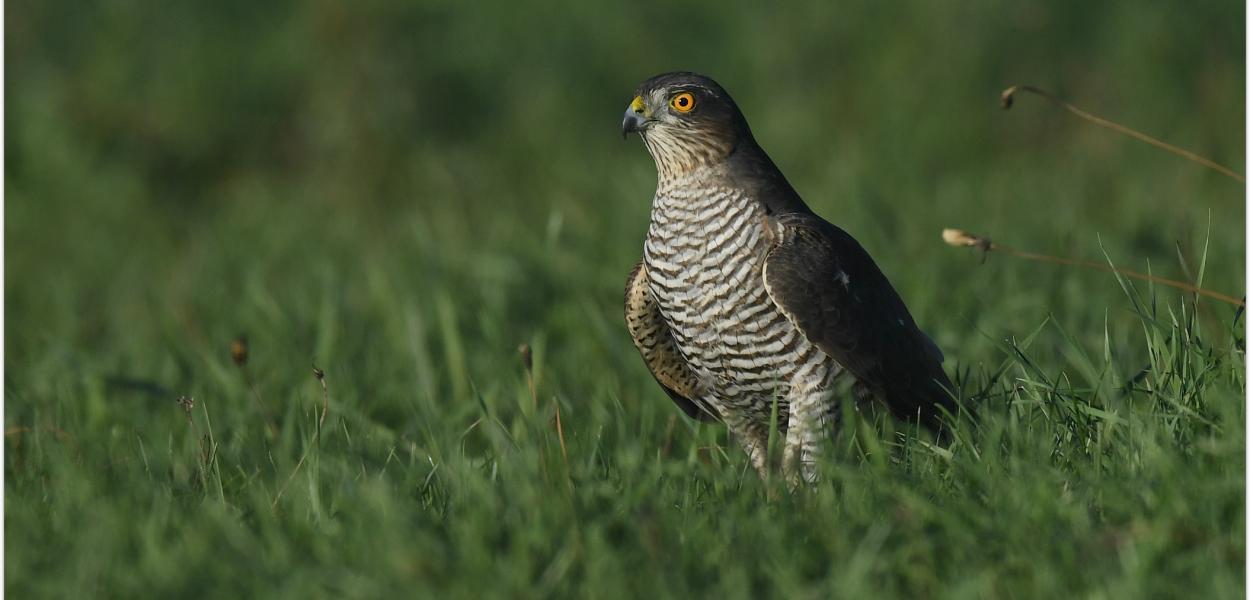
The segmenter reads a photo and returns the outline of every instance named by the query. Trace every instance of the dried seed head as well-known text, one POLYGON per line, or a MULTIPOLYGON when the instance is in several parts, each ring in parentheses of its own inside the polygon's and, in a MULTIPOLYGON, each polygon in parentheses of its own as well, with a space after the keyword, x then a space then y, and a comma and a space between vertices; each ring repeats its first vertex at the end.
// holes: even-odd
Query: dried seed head
POLYGON ((982 245, 984 239, 959 229, 947 228, 942 230, 942 237, 945 243, 952 246, 961 247, 974 247, 982 245))
POLYGON ((532 371, 533 364, 532 357, 532 351, 529 345, 525 343, 523 343, 518 346, 518 351, 522 358, 526 371, 532 371))
POLYGON ((959 229, 948 228, 943 230, 942 235, 944 242, 951 246, 962 247, 974 247, 981 251, 981 263, 984 263, 990 251, 997 248, 990 238, 982 236, 978 236, 959 229))
POLYGON ((177 399, 177 403, 183 408, 185 412, 189 413, 193 410, 195 403, 194 398, 189 396, 181 396, 177 399))
POLYGON ((248 357, 248 343, 246 335, 241 334, 231 341, 230 350, 231 357, 235 365, 241 368, 246 365, 248 357))
POLYGON ((314 365, 312 370, 315 377, 320 381, 324 381, 324 371, 314 365))
POLYGON ((1006 110, 1012 108, 1014 101, 1014 97, 1017 87, 1015 86, 1011 86, 1003 91, 1000 96, 1000 102, 1002 109, 1006 110))

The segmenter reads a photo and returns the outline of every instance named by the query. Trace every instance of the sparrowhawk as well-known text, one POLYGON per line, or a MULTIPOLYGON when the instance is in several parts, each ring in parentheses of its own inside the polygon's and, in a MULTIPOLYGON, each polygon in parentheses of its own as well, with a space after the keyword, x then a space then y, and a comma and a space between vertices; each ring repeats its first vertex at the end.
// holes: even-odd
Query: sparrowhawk
POLYGON ((819 444, 838 414, 833 381, 845 370, 854 378, 856 389, 880 399, 898 416, 938 425, 939 407, 952 410, 951 383, 941 365, 942 352, 916 324, 894 288, 855 238, 812 212, 757 143, 737 105, 719 84, 694 72, 657 75, 641 84, 625 113, 621 133, 639 133, 655 163, 659 175, 641 260, 629 275, 625 298, 626 322, 634 342, 655 379, 685 413, 696 419, 723 421, 743 446, 757 472, 768 475, 766 446, 773 406, 778 407, 778 429, 784 432, 783 468, 791 481, 814 479, 819 444))

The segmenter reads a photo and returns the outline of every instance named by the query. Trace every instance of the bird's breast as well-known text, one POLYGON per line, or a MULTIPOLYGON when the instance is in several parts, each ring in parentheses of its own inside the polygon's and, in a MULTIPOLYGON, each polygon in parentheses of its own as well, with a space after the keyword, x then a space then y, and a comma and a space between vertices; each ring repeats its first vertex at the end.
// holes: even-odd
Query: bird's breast
POLYGON ((752 391, 770 391, 786 378, 787 373, 808 350, 807 341, 774 305, 763 283, 763 264, 770 246, 763 207, 742 192, 727 188, 709 186, 692 189, 661 189, 654 200, 650 227, 643 251, 652 292, 682 354, 698 374, 724 386, 752 391))

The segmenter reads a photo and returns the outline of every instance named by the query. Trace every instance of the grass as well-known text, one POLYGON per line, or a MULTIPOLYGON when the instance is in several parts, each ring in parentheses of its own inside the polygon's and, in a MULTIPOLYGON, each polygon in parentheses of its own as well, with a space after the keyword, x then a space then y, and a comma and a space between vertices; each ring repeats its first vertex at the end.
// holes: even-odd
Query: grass
POLYGON ((471 14, 453 5, 362 3, 348 15, 329 5, 178 5, 139 15, 115 8, 19 2, 8 9, 5 214, 5 591, 16 596, 633 597, 1238 597, 1245 589, 1245 320, 1233 306, 1105 273, 968 253, 941 245, 943 226, 989 233, 1035 252, 1102 262, 1244 296, 1245 186, 1153 148, 1089 126, 1038 101, 1001 112, 997 93, 1014 82, 1036 83, 1087 109, 1228 165, 1244 165, 1244 6, 1083 3, 811 8, 790 14, 752 7, 641 5, 492 6, 471 14), (724 430, 681 417, 637 359, 619 316, 622 281, 640 252, 655 173, 640 144, 619 142, 616 122, 638 80, 678 66, 710 72, 734 93, 762 143, 814 209, 853 234, 872 252, 974 398, 976 415, 959 420, 951 445, 927 446, 869 408, 847 411, 819 485, 796 495, 756 477, 724 430), (247 336, 246 368, 232 358, 232 341, 247 336))

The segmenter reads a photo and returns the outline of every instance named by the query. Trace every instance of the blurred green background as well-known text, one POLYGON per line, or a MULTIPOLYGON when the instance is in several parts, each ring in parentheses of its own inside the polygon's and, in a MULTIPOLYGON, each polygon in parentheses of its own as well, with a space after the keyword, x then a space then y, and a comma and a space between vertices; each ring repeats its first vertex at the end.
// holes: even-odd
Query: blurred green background
MULTIPOLYGON (((1025 249, 1116 264, 1192 281, 1207 248, 1203 286, 1241 297, 1245 288, 1245 186, 1162 151, 1084 123, 1034 97, 1022 95, 1009 113, 998 108, 998 92, 1017 82, 1041 86, 1089 110, 1244 171, 1245 5, 1238 2, 825 2, 786 9, 751 3, 548 2, 16 2, 6 3, 5 409, 6 439, 6 589, 53 595, 86 590, 179 592, 235 571, 180 572, 170 562, 214 558, 225 548, 264 575, 239 580, 240 592, 301 590, 266 584, 283 573, 305 573, 321 593, 371 594, 369 571, 371 546, 405 557, 427 544, 383 532, 431 530, 375 515, 357 534, 327 533, 332 516, 373 505, 319 506, 301 478, 299 508, 277 517, 246 507, 254 490, 268 502, 292 470, 320 394, 309 365, 324 367, 333 397, 331 430, 358 436, 342 450, 340 471, 317 471, 327 488, 389 462, 386 449, 455 445, 483 407, 528 403, 517 344, 533 345, 540 398, 558 398, 575 447, 653 453, 672 409, 635 356, 619 316, 623 279, 639 256, 656 175, 638 140, 620 141, 619 119, 638 82, 661 71, 694 70, 713 76, 736 97, 761 143, 813 209, 863 242, 948 356, 948 370, 992 368, 1003 360, 1002 339, 1026 337, 1051 316, 1072 339, 1048 332, 1032 347, 1034 362, 1061 379, 1076 355, 1113 356, 1112 377, 1131 377, 1148 358, 1133 306, 1112 276, 993 256, 988 260, 941 244, 942 227, 961 227, 1025 249), (184 393, 208 404, 223 450, 220 496, 196 487, 194 443, 173 400, 184 393), (290 424, 265 462, 253 391, 290 424), (238 377, 226 349, 238 333, 251 341, 250 382, 238 377), (177 514, 210 497, 226 506, 180 524, 177 514), (326 582, 337 560, 358 576, 326 582), (622 428, 608 445, 603 429, 622 428)), ((1231 307, 1209 302, 1201 310, 1214 340, 1243 337, 1231 307)), ((408 479, 384 479, 376 498, 391 514, 411 512, 408 479)), ((1024 578, 1038 592, 1087 585, 1061 568, 1024 578)), ((1199 578, 1225 591, 1242 576, 1220 566, 1199 578)), ((441 577, 491 573, 486 553, 477 567, 444 568, 441 577)), ((447 506, 438 515, 443 544, 458 544, 447 506)), ((503 508, 451 502, 472 519, 503 508)), ((546 581, 541 568, 500 586, 546 581)), ((935 588, 900 583, 896 593, 933 593, 935 588)), ((1159 287, 1158 303, 1179 303, 1179 293, 1159 287)), ((524 515, 496 524, 515 537, 524 515)), ((431 473, 411 462, 414 487, 431 473)), ((497 538, 474 537, 487 553, 497 538)), ((580 515, 619 513, 607 505, 580 515)))

